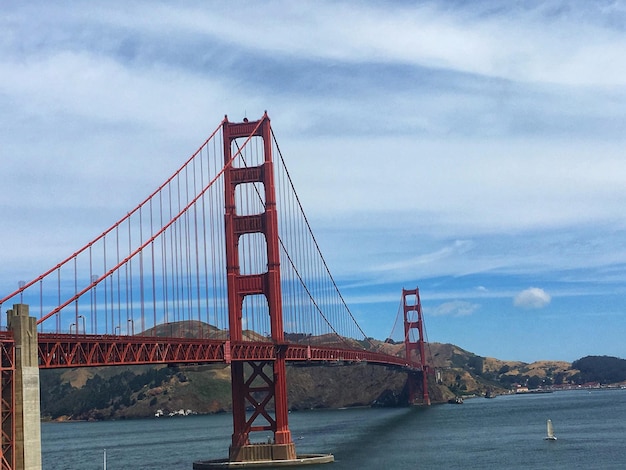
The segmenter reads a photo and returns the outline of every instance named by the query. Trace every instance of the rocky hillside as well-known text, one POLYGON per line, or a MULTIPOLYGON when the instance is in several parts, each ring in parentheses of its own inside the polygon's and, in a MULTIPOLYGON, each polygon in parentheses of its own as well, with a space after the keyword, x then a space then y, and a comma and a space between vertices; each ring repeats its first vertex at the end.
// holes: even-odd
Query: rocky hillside
MULTIPOLYGON (((56 370, 41 370, 42 416, 47 419, 76 419, 87 420, 118 419, 153 416, 159 410, 166 414, 189 410, 195 413, 212 413, 229 411, 231 407, 230 384, 230 367, 225 365, 210 365, 169 368, 137 366, 118 368, 87 368, 62 371, 56 370)), ((362 364, 339 366, 288 366, 287 374, 288 388, 288 402, 292 410, 301 409, 380 405, 396 405, 405 400, 404 389, 407 374, 383 367, 362 364)))

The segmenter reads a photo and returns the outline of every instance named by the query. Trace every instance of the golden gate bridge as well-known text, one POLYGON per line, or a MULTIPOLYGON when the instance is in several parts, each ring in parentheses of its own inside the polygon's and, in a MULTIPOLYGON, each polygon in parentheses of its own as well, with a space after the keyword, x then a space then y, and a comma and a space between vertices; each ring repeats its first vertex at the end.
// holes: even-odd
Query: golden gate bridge
POLYGON ((364 362, 406 369, 410 402, 429 403, 423 319, 418 289, 402 290, 404 357, 382 353, 371 344, 341 294, 320 249, 296 193, 266 112, 259 121, 229 122, 226 117, 195 153, 165 182, 130 212, 86 245, 30 282, 20 282, 18 289, 0 298, 0 307, 13 306, 0 333, 0 419, 1 427, 0 469, 36 468, 38 442, 28 442, 29 433, 38 433, 38 402, 28 424, 25 390, 30 379, 21 371, 29 368, 58 368, 144 364, 191 364, 219 362, 231 365, 233 434, 227 462, 296 461, 298 457, 289 429, 285 372, 286 362, 364 362), (271 442, 253 443, 252 435, 273 433, 271 442), (35 343, 29 366, 24 351, 29 341, 35 343))

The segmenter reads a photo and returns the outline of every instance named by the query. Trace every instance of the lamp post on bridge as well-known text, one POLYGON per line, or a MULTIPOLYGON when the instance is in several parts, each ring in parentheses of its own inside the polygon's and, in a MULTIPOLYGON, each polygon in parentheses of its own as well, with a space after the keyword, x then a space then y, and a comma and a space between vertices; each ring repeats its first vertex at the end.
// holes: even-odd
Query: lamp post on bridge
POLYGON ((134 332, 134 319, 130 318, 129 320, 128 318, 128 323, 130 323, 131 327, 131 334, 133 337, 135 333, 134 332))
MULTIPOLYGON (((25 286, 26 282, 22 280, 21 279, 18 283, 18 288, 21 289, 25 286)), ((23 291, 21 291, 20 294, 20 304, 23 304, 23 291)))
MULTIPOLYGON (((84 316, 83 315, 79 315, 78 318, 81 319, 82 319, 83 330, 83 334, 86 335, 86 321, 84 316)), ((79 334, 78 327, 78 323, 76 327, 77 329, 76 333, 77 335, 79 334)))

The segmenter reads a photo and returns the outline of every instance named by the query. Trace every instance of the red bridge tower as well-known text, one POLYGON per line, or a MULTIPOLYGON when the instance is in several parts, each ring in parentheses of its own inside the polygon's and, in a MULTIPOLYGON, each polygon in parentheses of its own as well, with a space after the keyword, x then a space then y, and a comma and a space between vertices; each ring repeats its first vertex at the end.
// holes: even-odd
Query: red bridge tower
POLYGON ((279 460, 289 460, 297 458, 288 423, 285 352, 280 274, 278 229, 273 171, 270 118, 265 114, 259 121, 238 123, 230 123, 226 118, 223 125, 225 170, 225 227, 230 343, 243 342, 242 313, 244 298, 250 295, 264 295, 267 301, 271 330, 271 339, 275 346, 275 359, 253 361, 231 358, 233 422, 234 428, 229 455, 230 461, 279 460), (267 271, 259 274, 241 274, 239 259, 239 240, 242 235, 259 233, 264 235, 267 249, 267 271), (263 213, 243 215, 237 211, 235 194, 237 185, 247 183, 262 183, 265 209, 263 213), (237 167, 233 165, 240 152, 232 147, 235 139, 261 137, 263 144, 263 161, 260 165, 237 167), (273 442, 251 445, 248 435, 254 431, 273 431, 273 442), (250 417, 246 418, 246 409, 253 409, 250 417), (273 417, 270 409, 273 401, 273 417))
MULTIPOLYGON (((422 390, 423 404, 430 405, 430 400, 428 390, 428 365, 426 364, 425 345, 423 326, 423 318, 420 297, 418 288, 411 290, 402 289, 404 319, 405 351, 407 360, 411 361, 411 352, 415 350, 419 353, 420 359, 422 382, 422 390), (411 338, 417 336, 417 341, 412 341, 411 338)), ((409 389, 409 404, 416 403, 418 383, 417 384, 418 377, 413 373, 409 373, 408 381, 409 389)))

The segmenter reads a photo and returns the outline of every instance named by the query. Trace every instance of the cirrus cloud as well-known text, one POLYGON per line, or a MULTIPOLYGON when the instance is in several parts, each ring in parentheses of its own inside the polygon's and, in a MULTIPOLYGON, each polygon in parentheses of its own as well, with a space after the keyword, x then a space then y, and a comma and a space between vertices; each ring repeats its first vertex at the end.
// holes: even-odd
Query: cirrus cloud
POLYGON ((528 309, 535 309, 542 308, 549 304, 551 300, 551 296, 543 289, 535 287, 531 287, 520 292, 516 295, 513 302, 515 306, 528 309))
POLYGON ((465 301, 452 301, 450 302, 446 302, 432 309, 429 309, 428 313, 435 316, 451 316, 455 317, 466 316, 473 314, 480 306, 476 304, 465 301))

